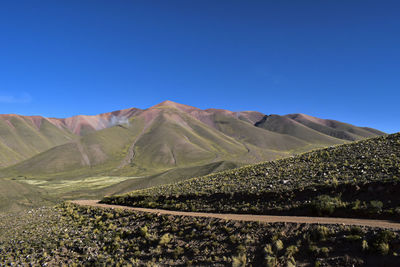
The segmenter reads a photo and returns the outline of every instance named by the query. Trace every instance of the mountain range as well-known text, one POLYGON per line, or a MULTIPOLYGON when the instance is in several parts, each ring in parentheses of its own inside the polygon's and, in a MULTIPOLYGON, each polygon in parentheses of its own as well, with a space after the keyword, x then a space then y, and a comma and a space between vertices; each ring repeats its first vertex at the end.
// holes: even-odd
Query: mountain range
POLYGON ((0 115, 0 167, 8 167, 2 170, 3 175, 55 176, 68 174, 82 176, 103 173, 111 175, 144 175, 157 173, 171 168, 196 166, 223 161, 230 161, 243 164, 276 159, 318 148, 385 134, 379 130, 363 127, 359 127, 333 120, 321 119, 302 114, 276 115, 268 115, 255 111, 234 112, 221 109, 201 109, 169 101, 164 102, 144 110, 133 108, 92 116, 80 115, 64 119, 50 118, 38 116, 0 115))

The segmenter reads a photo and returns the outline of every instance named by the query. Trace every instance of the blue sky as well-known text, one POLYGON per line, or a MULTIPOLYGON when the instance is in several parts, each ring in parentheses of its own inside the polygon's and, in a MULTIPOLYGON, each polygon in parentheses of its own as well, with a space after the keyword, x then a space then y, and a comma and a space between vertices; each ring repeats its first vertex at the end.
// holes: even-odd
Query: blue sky
POLYGON ((16 1, 1 1, 0 6, 0 113, 11 113, 57 117, 66 117, 79 114, 96 114, 130 107, 147 108, 166 99, 202 108, 222 108, 232 110, 256 110, 268 114, 304 113, 323 118, 330 118, 362 126, 371 126, 387 132, 400 132, 399 90, 400 86, 400 1, 329 1, 219 1, 211 0, 175 1, 171 0, 149 1, 41 1, 16 1))

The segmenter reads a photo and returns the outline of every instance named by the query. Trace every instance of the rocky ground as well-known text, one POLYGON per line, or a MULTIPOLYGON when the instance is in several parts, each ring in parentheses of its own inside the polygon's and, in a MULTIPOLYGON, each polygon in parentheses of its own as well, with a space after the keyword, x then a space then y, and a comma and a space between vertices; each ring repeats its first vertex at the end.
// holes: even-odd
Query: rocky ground
POLYGON ((289 223, 265 223, 228 221, 220 219, 151 214, 147 213, 78 206, 66 203, 55 208, 42 208, 23 213, 2 216, 0 222, 0 262, 7 266, 24 265, 44 266, 57 265, 80 265, 94 266, 143 265, 152 266, 156 265, 235 266, 349 266, 358 265, 376 266, 384 264, 396 266, 400 265, 400 246, 399 232, 377 228, 336 225, 297 224, 289 223))

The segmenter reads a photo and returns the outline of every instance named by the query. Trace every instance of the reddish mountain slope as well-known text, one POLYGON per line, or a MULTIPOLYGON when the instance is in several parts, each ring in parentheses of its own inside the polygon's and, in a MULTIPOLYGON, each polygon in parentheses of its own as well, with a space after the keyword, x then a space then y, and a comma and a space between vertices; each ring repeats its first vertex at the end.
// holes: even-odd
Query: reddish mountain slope
POLYGON ((259 112, 252 111, 236 112, 219 109, 202 109, 168 101, 164 102, 144 110, 130 109, 92 116, 77 116, 65 119, 24 118, 39 130, 44 122, 58 130, 73 136, 73 140, 61 142, 62 146, 56 146, 9 169, 13 174, 25 174, 48 175, 73 172, 81 174, 90 173, 107 173, 115 175, 139 175, 159 172, 170 168, 197 166, 220 161, 234 161, 244 163, 250 163, 274 159, 317 148, 382 134, 377 130, 362 128, 331 120, 324 120, 301 114, 295 114, 283 116, 275 115, 268 116, 259 112))
POLYGON ((134 173, 139 170, 164 169, 197 165, 224 160, 228 160, 249 163, 273 159, 316 148, 384 134, 378 130, 358 127, 332 120, 321 119, 302 114, 292 114, 284 116, 274 115, 269 116, 255 111, 234 112, 220 109, 201 109, 169 101, 164 102, 144 110, 133 108, 90 116, 80 115, 64 119, 47 118, 36 116, 0 115, 0 166, 7 166, 29 159, 18 166, 27 172, 59 172, 102 165, 102 168, 119 172, 126 171, 134 173))
POLYGON ((84 135, 91 132, 100 130, 117 125, 118 123, 122 123, 127 122, 128 119, 141 111, 140 109, 132 108, 96 115, 91 116, 85 115, 79 115, 71 117, 64 119, 50 118, 49 121, 55 125, 60 128, 65 128, 77 135, 84 135))

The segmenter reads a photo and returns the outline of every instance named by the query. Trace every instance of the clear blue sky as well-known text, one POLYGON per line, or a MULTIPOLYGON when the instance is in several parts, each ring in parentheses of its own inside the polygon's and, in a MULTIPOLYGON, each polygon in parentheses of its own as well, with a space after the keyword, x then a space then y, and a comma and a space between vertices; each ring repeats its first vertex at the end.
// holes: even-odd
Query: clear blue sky
POLYGON ((366 0, 330 1, 218 1, 212 0, 168 1, 91 1, 79 0, 57 1, 0 1, 0 113, 65 117, 80 114, 95 114, 130 107, 146 108, 167 99, 201 108, 222 108, 232 110, 256 110, 268 114, 304 113, 323 118, 331 118, 362 126, 371 126, 387 132, 400 132, 400 1, 370 1, 366 0))

